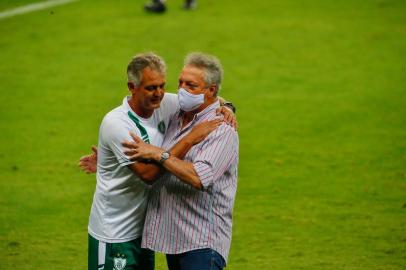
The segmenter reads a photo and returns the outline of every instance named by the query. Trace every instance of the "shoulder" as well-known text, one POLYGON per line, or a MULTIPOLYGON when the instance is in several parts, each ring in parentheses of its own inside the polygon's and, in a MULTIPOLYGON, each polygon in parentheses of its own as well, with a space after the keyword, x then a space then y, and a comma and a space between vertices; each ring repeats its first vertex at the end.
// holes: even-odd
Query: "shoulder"
POLYGON ((177 94, 169 93, 165 93, 164 97, 161 102, 161 107, 165 109, 170 108, 171 110, 175 110, 179 108, 179 105, 178 98, 177 94))
POLYGON ((163 100, 161 102, 160 108, 156 111, 159 112, 166 120, 167 123, 172 117, 174 115, 178 112, 180 108, 177 95, 172 93, 165 93, 163 100))
POLYGON ((239 149, 239 142, 238 135, 234 128, 223 122, 219 127, 208 135, 202 142, 198 144, 199 152, 205 159, 216 159, 220 157, 224 159, 232 158, 232 153, 238 153, 239 149))
POLYGON ((131 124, 127 115, 125 111, 122 107, 117 107, 105 115, 105 116, 102 121, 101 125, 100 132, 105 133, 117 132, 121 130, 126 130, 130 128, 131 124))
POLYGON ((177 94, 172 93, 168 93, 166 92, 162 101, 162 102, 166 101, 164 102, 174 102, 178 103, 178 98, 177 94))
MULTIPOLYGON (((217 128, 208 135, 204 141, 207 143, 211 143, 222 142, 226 144, 238 144, 239 139, 238 138, 238 134, 236 130, 231 126, 224 122, 222 122, 217 128)), ((217 117, 211 117, 206 120, 213 120, 219 118, 219 117, 215 116, 217 117)))
POLYGON ((122 107, 117 107, 109 112, 105 115, 102 121, 102 124, 113 124, 117 122, 122 122, 120 121, 124 120, 125 113, 122 107))
POLYGON ((236 130, 231 126, 228 124, 224 122, 214 131, 215 135, 220 136, 229 135, 227 136, 236 137, 238 138, 238 134, 236 130))

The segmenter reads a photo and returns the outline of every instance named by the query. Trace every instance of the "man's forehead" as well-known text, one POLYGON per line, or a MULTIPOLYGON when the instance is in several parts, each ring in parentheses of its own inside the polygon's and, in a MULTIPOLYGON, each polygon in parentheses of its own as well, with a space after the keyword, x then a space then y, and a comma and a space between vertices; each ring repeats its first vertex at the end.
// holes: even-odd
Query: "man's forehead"
POLYGON ((204 79, 204 69, 202 68, 197 67, 188 65, 189 66, 184 66, 181 72, 180 76, 181 78, 198 79, 204 79))
POLYGON ((165 75, 162 71, 155 69, 149 68, 151 67, 147 67, 143 69, 142 72, 143 75, 147 75, 160 76, 165 77, 165 75))
POLYGON ((152 69, 148 67, 142 71, 141 81, 154 80, 161 80, 165 81, 165 74, 160 71, 152 69))

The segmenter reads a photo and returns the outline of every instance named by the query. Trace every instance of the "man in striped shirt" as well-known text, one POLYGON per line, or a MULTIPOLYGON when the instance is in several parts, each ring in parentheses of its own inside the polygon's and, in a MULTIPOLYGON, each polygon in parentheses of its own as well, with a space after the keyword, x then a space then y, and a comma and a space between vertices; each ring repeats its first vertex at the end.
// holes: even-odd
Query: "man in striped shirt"
POLYGON ((219 61, 215 57, 198 53, 187 55, 179 80, 179 95, 180 109, 170 120, 169 126, 161 148, 144 143, 140 138, 133 134, 134 142, 123 143, 129 149, 125 152, 131 160, 148 159, 158 161, 164 169, 164 173, 152 187, 149 199, 142 241, 142 247, 167 254, 167 262, 169 270, 178 270, 223 269, 226 264, 231 243, 232 225, 232 214, 237 184, 238 149, 239 145, 238 134, 233 128, 225 124, 221 125, 201 142, 193 146, 182 160, 170 154, 168 150, 190 132, 193 127, 204 121, 211 120, 217 117, 215 111, 219 106, 217 95, 221 83, 223 72, 219 61))

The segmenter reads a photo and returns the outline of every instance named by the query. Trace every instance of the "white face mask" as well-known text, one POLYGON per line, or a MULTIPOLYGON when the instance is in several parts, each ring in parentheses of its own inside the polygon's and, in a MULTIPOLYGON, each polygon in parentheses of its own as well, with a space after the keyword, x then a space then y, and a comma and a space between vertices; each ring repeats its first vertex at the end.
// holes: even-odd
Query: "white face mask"
POLYGON ((194 110, 204 103, 204 94, 199 94, 195 95, 190 93, 186 90, 182 88, 181 87, 178 91, 178 98, 180 106, 180 108, 184 111, 189 112, 194 110))

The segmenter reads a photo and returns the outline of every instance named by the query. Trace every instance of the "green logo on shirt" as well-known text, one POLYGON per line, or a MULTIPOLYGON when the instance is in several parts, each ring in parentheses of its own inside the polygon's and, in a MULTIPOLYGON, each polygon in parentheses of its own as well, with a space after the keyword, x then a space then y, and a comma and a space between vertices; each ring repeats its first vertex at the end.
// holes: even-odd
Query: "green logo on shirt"
POLYGON ((166 128, 164 121, 160 121, 162 122, 159 122, 158 127, 159 132, 163 134, 165 134, 166 128))

